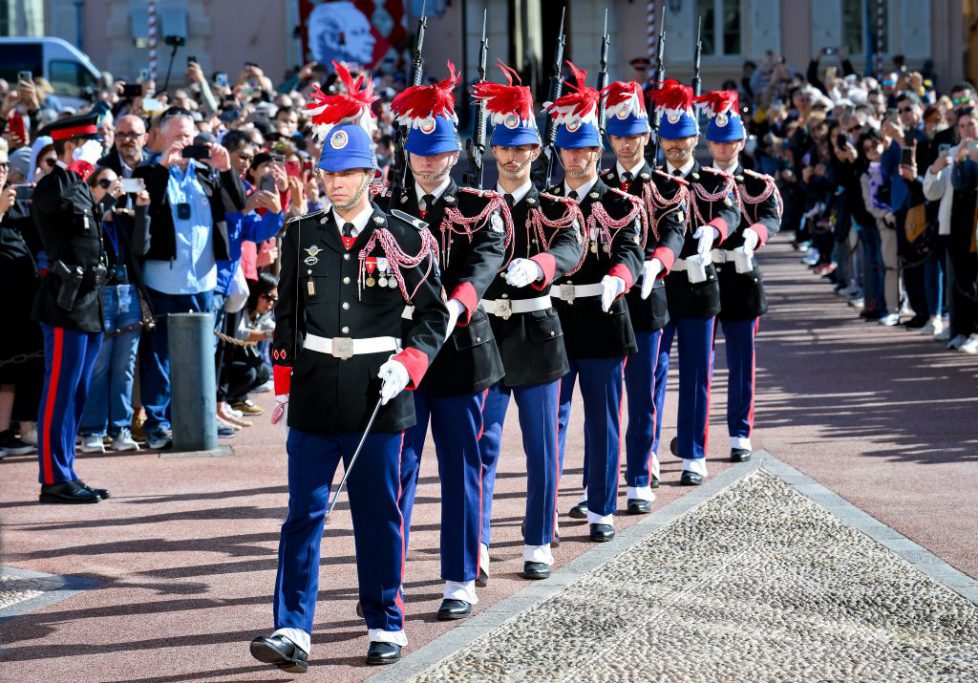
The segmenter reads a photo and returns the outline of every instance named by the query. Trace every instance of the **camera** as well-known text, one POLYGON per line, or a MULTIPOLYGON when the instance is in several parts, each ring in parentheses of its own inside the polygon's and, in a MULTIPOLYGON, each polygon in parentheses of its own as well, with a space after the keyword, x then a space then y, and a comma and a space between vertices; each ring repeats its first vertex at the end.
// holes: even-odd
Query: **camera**
POLYGON ((184 36, 174 35, 168 35, 164 37, 164 44, 173 47, 180 47, 186 45, 186 39, 184 36))

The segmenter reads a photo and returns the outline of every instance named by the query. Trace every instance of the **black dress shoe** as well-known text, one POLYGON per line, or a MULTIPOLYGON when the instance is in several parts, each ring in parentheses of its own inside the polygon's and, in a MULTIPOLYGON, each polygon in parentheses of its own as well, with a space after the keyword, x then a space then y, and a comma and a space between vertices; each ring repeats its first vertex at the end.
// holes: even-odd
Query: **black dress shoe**
POLYGON ((612 540, 616 536, 612 525, 608 524, 591 523, 590 526, 590 530, 589 537, 592 542, 606 542, 612 540))
POLYGON ((924 327, 929 321, 929 316, 915 316, 905 323, 906 329, 920 329, 924 327))
POLYGON ((660 481, 658 477, 656 477, 652 476, 651 478, 650 476, 650 481, 649 485, 651 489, 652 488, 655 489, 660 487, 660 481))
POLYGON ((371 642, 368 648, 366 663, 369 665, 384 665, 391 664, 398 661, 401 656, 401 646, 393 643, 383 642, 371 642))
POLYGON ((536 580, 546 579, 550 577, 551 573, 550 566, 545 563, 539 562, 533 562, 525 561, 523 567, 523 569, 520 575, 525 579, 536 580))
POLYGON ((475 585, 479 587, 486 587, 489 580, 489 576, 487 572, 480 566, 479 575, 475 581, 475 585))
POLYGON ((76 483, 94 493, 104 500, 110 498, 110 492, 108 489, 96 488, 90 486, 86 484, 81 480, 77 480, 76 483))
POLYGON ((749 449, 737 448, 732 448, 730 454, 730 460, 733 462, 745 462, 750 460, 752 453, 749 449))
POLYGON ((586 519, 588 510, 586 500, 578 503, 568 511, 568 516, 573 519, 586 519))
POLYGON ((678 456, 678 437, 673 437, 670 442, 670 452, 674 455, 678 456))
POLYGON ((687 470, 683 470, 681 475, 680 482, 681 485, 691 486, 703 484, 703 476, 697 473, 687 470))
POLYGON ((643 499, 628 499, 627 504, 627 509, 628 513, 634 515, 651 513, 651 502, 643 499))
POLYGON ((42 503, 65 504, 80 504, 97 503, 103 500, 98 494, 75 481, 71 481, 58 484, 42 485, 38 500, 42 503))
POLYGON ((463 600, 453 599, 444 599, 437 613, 437 619, 442 621, 462 619, 470 615, 472 606, 471 604, 463 600))
POLYGON ((272 664, 284 671, 291 673, 306 673, 308 666, 307 653, 289 640, 281 636, 261 636, 251 640, 250 651, 253 657, 264 663, 272 664))

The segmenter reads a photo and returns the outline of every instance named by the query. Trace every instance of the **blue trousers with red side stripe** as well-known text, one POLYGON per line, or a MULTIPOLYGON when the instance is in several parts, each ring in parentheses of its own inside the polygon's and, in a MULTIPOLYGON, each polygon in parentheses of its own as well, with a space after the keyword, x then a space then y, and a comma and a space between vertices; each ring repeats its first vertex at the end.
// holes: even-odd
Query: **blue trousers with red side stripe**
POLYGON ((663 379, 660 385, 656 384, 656 448, 660 438, 666 390, 666 378, 669 367, 672 342, 676 337, 679 356, 679 384, 677 434, 678 456, 684 459, 705 459, 708 443, 708 427, 712 370, 712 347, 715 323, 715 317, 702 318, 679 318, 671 320, 663 329, 658 361, 663 379))
POLYGON ((728 432, 731 437, 750 438, 754 419, 755 362, 755 340, 760 318, 739 320, 720 320, 726 343, 726 357, 728 370, 727 415, 728 432))
POLYGON ((490 388, 485 404, 483 415, 485 425, 480 444, 483 467, 481 540, 487 547, 490 543, 490 524, 494 485, 504 423, 511 396, 515 398, 518 409, 527 474, 527 498, 525 510, 525 544, 535 546, 547 545, 553 540, 556 517, 556 501, 559 479, 557 420, 560 380, 544 384, 510 387, 499 383, 490 388))
POLYGON ((656 373, 662 330, 652 332, 635 333, 638 351, 629 355, 624 369, 625 385, 628 398, 628 425, 625 438, 626 448, 626 485, 634 487, 650 486, 651 470, 650 460, 654 451, 657 412, 655 401, 656 385, 658 378, 656 373))
POLYGON ((438 464, 441 492, 441 523, 440 532, 441 578, 446 581, 465 582, 476 580, 479 573, 481 515, 482 505, 482 466, 479 443, 483 425, 482 413, 487 391, 448 397, 432 397, 422 388, 414 392, 417 424, 406 432, 401 464, 401 492, 400 505, 408 535, 417 487, 421 457, 430 420, 438 464))
POLYGON ((76 437, 93 371, 103 339, 102 333, 90 333, 42 324, 45 361, 44 384, 39 408, 38 425, 39 480, 41 484, 57 484, 78 479, 74 467, 76 437))
POLYGON ((585 447, 584 451, 584 479, 587 490, 589 512, 604 516, 615 514, 617 504, 617 490, 620 461, 620 426, 624 357, 571 359, 569 372, 561 379, 558 418, 558 439, 561 473, 564 466, 568 424, 571 410, 573 391, 579 377, 583 402, 585 447))
MULTIPOLYGON (((295 628, 311 633, 318 594, 320 547, 332 481, 341 458, 347 466, 361 438, 361 433, 318 434, 290 428, 287 441, 289 502, 287 519, 282 526, 278 554, 278 569, 274 593, 274 628, 295 628)), ((398 505, 400 455, 404 433, 370 433, 346 482, 353 525, 360 601, 368 629, 403 631, 404 608, 401 590, 404 558, 403 522, 398 505)))

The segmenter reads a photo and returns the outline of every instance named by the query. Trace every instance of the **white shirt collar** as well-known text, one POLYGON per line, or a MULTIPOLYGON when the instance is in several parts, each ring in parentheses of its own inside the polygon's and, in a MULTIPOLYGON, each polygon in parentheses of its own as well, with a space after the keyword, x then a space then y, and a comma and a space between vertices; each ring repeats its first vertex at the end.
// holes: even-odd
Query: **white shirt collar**
POLYGON ((721 170, 729 174, 734 174, 739 164, 739 161, 735 159, 732 164, 728 167, 724 167, 722 166, 714 160, 714 165, 721 170))
POLYGON ((674 170, 679 170, 684 177, 688 175, 694 166, 695 164, 695 158, 691 158, 688 162, 678 169, 677 169, 671 164, 667 162, 667 174, 672 175, 674 170))
MULTIPOLYGON (((520 202, 532 188, 532 181, 528 180, 526 183, 522 185, 514 191, 510 193, 513 198, 513 202, 514 206, 520 202)), ((505 190, 501 186, 497 184, 497 192, 503 194, 507 194, 505 190)))
MULTIPOLYGON (((451 178, 449 174, 431 194, 435 197, 436 200, 442 196, 449 186, 451 182, 451 178)), ((417 199, 419 204, 424 196, 428 194, 415 180, 415 190, 417 199)))
MULTIPOLYGON (((599 178, 596 176, 586 183, 575 190, 579 200, 583 199, 590 191, 596 183, 599 178)), ((565 179, 564 184, 564 191, 566 197, 573 190, 568 185, 565 179)))
POLYGON ((645 163, 644 159, 631 169, 624 168, 620 161, 616 161, 616 167, 619 178, 620 178, 627 172, 631 172, 633 179, 638 177, 644 167, 645 163))
POLYGON ((334 207, 332 208, 334 220, 342 236, 342 226, 347 222, 353 223, 357 236, 363 231, 370 219, 373 213, 373 206, 368 202, 367 206, 358 214, 348 221, 344 219, 339 215, 334 207))

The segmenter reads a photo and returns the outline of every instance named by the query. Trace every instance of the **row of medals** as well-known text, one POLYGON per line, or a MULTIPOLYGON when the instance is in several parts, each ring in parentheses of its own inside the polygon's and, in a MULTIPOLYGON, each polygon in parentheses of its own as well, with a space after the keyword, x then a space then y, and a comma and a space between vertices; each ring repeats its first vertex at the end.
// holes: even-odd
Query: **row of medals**
POLYGON ((610 254, 610 244, 603 241, 603 232, 598 228, 596 227, 591 229, 590 242, 590 250, 592 254, 598 254, 599 242, 603 242, 601 245, 601 250, 606 254, 610 254))
POLYGON ((388 262, 386 258, 377 258, 374 262, 368 259, 365 263, 365 268, 367 275, 364 282, 367 287, 372 287, 376 286, 394 288, 398 288, 398 283, 392 269, 388 267, 388 262), (375 279, 374 272, 378 268, 384 273, 375 279))

